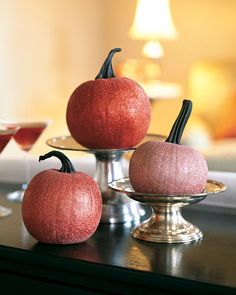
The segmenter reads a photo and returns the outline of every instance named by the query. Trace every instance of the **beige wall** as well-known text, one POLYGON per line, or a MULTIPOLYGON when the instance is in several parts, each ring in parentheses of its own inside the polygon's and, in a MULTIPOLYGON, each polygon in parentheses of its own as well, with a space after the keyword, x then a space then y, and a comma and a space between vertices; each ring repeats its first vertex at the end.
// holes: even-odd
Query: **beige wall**
MULTIPOLYGON (((162 42, 165 51, 165 55, 162 61, 162 79, 168 81, 180 83, 184 87, 183 96, 188 96, 188 77, 192 65, 200 60, 217 59, 227 60, 236 59, 236 0, 170 0, 171 10, 175 24, 179 33, 179 37, 176 41, 166 42, 162 42)), ((121 0, 117 1, 105 0, 106 4, 107 18, 107 28, 106 33, 107 47, 121 46, 123 50, 122 58, 128 57, 141 58, 141 51, 144 41, 131 40, 128 36, 127 32, 131 25, 136 3, 136 0, 121 0)), ((167 133, 169 130, 181 104, 181 98, 178 100, 156 102, 153 106, 153 119, 150 128, 151 132, 167 133)))
POLYGON ((42 146, 46 149, 44 141, 49 137, 68 133, 65 121, 65 110, 68 99, 75 87, 85 80, 94 78, 102 61, 104 33, 102 23, 101 8, 99 1, 89 0, 80 1, 76 0, 44 0, 40 1, 32 0, 0 0, 0 7, 0 118, 39 118, 44 117, 53 119, 53 123, 45 132, 41 139, 42 146))
MULTIPOLYGON (((165 55, 162 61, 162 79, 178 82, 184 85, 185 89, 185 93, 187 93, 187 85, 188 75, 191 64, 202 59, 236 59, 236 0, 170 0, 172 15, 176 26, 179 33, 179 37, 176 41, 162 42, 165 51, 165 55)), ((131 57, 137 58, 142 57, 141 52, 144 41, 131 40, 127 33, 131 25, 136 3, 136 0, 121 0, 117 1, 109 0, 105 0, 101 3, 105 3, 104 8, 106 12, 106 47, 109 48, 120 45, 123 49, 122 58, 131 57)))
MULTIPOLYGON (((125 58, 141 58, 141 49, 144 42, 129 39, 128 33, 134 13, 136 0, 44 0, 40 1, 32 0, 0 0, 0 117, 51 117, 55 123, 46 131, 42 140, 52 136, 68 133, 65 121, 65 110, 68 98, 75 87, 85 80, 94 78, 107 52, 114 47, 122 47, 122 53, 118 54, 114 62, 118 62, 125 58)), ((236 0, 170 0, 174 20, 179 33, 179 40, 163 43, 165 54, 162 63, 162 80, 181 83, 184 88, 184 96, 188 94, 188 75, 192 64, 201 59, 236 59, 236 0)), ((151 131, 166 133, 169 129, 176 115, 180 103, 180 99, 166 102, 158 102, 154 104, 156 122, 152 122, 151 131)))

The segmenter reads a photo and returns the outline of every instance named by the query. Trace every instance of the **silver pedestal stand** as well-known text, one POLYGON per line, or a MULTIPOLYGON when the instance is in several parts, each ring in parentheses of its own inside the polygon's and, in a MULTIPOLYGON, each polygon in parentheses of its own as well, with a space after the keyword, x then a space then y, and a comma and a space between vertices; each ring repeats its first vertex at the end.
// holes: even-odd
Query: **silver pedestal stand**
POLYGON ((103 202, 103 210, 101 220, 102 223, 123 223, 127 222, 138 221, 145 212, 138 203, 134 202, 123 193, 117 192, 109 188, 108 184, 113 181, 124 177, 121 162, 122 157, 125 152, 130 150, 109 150, 105 151, 94 151, 96 162, 95 179, 99 186, 102 194, 103 202))
POLYGON ((227 187, 223 184, 213 180, 208 180, 204 192, 198 194, 186 195, 163 195, 157 194, 135 193, 127 177, 113 182, 109 185, 114 191, 127 194, 130 198, 143 204, 151 206, 153 212, 150 218, 142 223, 140 225, 133 229, 131 235, 135 238, 146 241, 164 243, 187 243, 201 239, 203 236, 202 232, 195 226, 184 219, 181 214, 182 207, 199 202, 206 198, 210 194, 215 194, 224 191, 227 187))
MULTIPOLYGON (((133 150, 136 148, 118 149, 88 149, 80 145, 70 136, 60 136, 62 137, 57 137, 47 140, 47 144, 51 147, 64 150, 69 150, 86 152, 94 155, 96 160, 96 167, 94 179, 96 180, 100 188, 103 200, 103 210, 101 220, 102 223, 123 223, 137 221, 146 213, 143 208, 139 203, 135 202, 126 196, 126 194, 122 192, 117 192, 109 188, 108 184, 113 181, 124 177, 121 162, 123 154, 133 150)), ((156 138, 164 139, 164 137, 153 135, 148 135, 144 140, 158 139, 156 138)))

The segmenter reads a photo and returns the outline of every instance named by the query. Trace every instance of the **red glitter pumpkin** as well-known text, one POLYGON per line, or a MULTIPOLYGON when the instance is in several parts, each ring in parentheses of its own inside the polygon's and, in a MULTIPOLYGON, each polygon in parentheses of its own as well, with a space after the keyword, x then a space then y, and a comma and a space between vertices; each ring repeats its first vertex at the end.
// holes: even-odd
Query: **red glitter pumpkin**
POLYGON ((69 159, 63 154, 57 151, 53 151, 39 158, 41 161, 55 155, 62 161, 62 166, 61 170, 51 169, 43 171, 34 176, 27 188, 23 198, 22 207, 22 215, 23 221, 27 229, 32 236, 39 241, 44 243, 59 244, 70 244, 83 242, 93 235, 96 230, 101 218, 102 210, 102 197, 98 186, 92 177, 84 173, 75 171, 69 159))
POLYGON ((111 50, 98 75, 95 80, 88 81, 82 84, 72 93, 67 106, 66 117, 67 125, 72 137, 79 143, 87 148, 100 149, 115 149, 132 147, 139 143, 145 136, 150 123, 151 111, 150 101, 145 92, 139 84, 130 79, 122 77, 115 77, 111 63, 114 53, 120 51, 120 47, 111 50))
POLYGON ((180 141, 184 128, 191 113, 192 107, 192 102, 184 99, 181 111, 173 126, 169 136, 165 142, 150 141, 142 144, 136 149, 131 158, 129 168, 129 176, 131 184, 136 192, 160 194, 192 194, 201 193, 206 185, 208 174, 208 169, 206 161, 201 153, 192 147, 180 145, 180 141))

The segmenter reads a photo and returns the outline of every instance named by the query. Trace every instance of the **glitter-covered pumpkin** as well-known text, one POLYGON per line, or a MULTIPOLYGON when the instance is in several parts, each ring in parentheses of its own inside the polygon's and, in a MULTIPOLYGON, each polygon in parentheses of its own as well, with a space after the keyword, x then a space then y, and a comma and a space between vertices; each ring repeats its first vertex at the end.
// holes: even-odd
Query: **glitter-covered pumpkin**
POLYGON ((100 149, 115 149, 132 147, 138 144, 145 136, 150 122, 151 112, 150 101, 142 87, 133 80, 123 77, 115 77, 112 66, 112 58, 115 53, 121 50, 119 47, 111 50, 100 71, 95 80, 87 81, 82 84, 74 90, 68 102, 66 114, 67 125, 71 135, 76 141, 87 148, 100 149))
POLYGON ((82 172, 76 172, 70 160, 62 153, 57 151, 53 151, 39 158, 41 161, 55 155, 62 161, 62 166, 60 170, 54 169, 50 169, 42 171, 35 175, 30 182, 25 192, 22 203, 22 215, 23 221, 27 229, 32 236, 39 241, 44 243, 59 244, 70 244, 83 242, 93 235, 96 230, 101 218, 102 210, 102 197, 98 186, 92 177, 82 172))
POLYGON ((191 113, 192 107, 192 102, 189 100, 184 100, 182 108, 173 126, 169 136, 165 142, 151 141, 142 144, 136 149, 131 158, 129 168, 129 176, 131 184, 136 192, 162 194, 192 194, 201 193, 206 185, 208 174, 208 169, 206 161, 202 154, 197 150, 189 146, 179 145, 184 128, 191 113))

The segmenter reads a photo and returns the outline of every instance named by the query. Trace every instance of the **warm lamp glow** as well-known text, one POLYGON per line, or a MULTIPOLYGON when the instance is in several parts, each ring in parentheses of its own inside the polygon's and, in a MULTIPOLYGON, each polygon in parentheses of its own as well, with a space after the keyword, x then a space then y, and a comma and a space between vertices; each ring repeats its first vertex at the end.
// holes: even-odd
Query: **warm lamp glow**
POLYGON ((154 40, 165 39, 172 39, 176 38, 177 34, 175 27, 173 23, 170 11, 169 2, 168 0, 138 0, 136 10, 134 21, 131 27, 130 36, 134 39, 154 40))
POLYGON ((172 19, 169 4, 169 0, 138 0, 134 20, 130 30, 130 36, 134 39, 147 40, 152 41, 152 46, 148 45, 148 49, 143 48, 143 53, 149 57, 157 58, 163 56, 163 51, 160 44, 156 41, 161 40, 171 40, 177 38, 177 32, 172 19))
POLYGON ((161 44, 157 41, 149 41, 147 42, 146 42, 142 50, 142 53, 146 56, 152 58, 159 58, 163 56, 164 54, 163 48, 162 48, 161 44))

